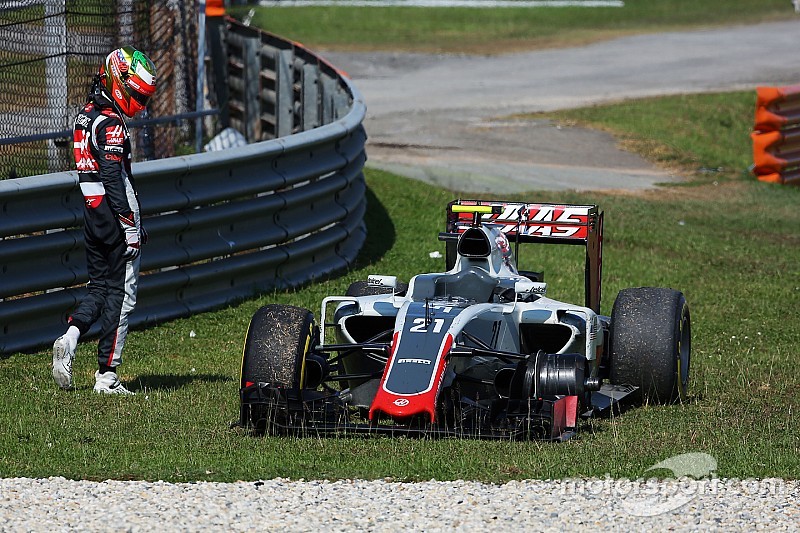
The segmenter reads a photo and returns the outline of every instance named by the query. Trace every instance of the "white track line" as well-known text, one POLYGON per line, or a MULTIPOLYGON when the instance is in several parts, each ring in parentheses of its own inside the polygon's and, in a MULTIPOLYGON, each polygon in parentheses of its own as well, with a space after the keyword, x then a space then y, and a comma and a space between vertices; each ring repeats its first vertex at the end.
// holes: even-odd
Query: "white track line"
POLYGON ((524 7, 528 8, 545 7, 624 7, 624 1, 620 0, 260 0, 259 5, 265 7, 300 7, 323 6, 362 7, 421 7, 425 8, 436 7, 498 8, 505 8, 524 7))

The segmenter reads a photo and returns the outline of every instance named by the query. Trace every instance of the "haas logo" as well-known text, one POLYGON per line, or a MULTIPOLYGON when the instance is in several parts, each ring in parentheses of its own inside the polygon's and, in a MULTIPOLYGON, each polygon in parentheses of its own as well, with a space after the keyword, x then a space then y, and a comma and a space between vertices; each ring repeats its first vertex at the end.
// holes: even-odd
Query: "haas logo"
POLYGON ((394 399, 393 404, 399 407, 403 407, 408 405, 410 403, 408 399, 403 398, 399 398, 395 400, 394 399))
POLYGON ((124 131, 121 125, 117 125, 112 128, 109 128, 106 132, 106 143, 109 145, 119 146, 123 145, 124 141, 124 131))

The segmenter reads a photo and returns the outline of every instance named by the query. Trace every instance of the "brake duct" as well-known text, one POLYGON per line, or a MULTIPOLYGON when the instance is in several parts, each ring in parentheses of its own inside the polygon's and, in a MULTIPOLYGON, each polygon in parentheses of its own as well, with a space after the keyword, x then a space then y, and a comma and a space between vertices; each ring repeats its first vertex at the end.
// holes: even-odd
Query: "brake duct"
POLYGON ((496 374, 494 380, 495 390, 501 398, 524 400, 531 398, 540 398, 548 396, 582 396, 585 392, 599 390, 600 380, 587 375, 587 360, 583 355, 575 353, 563 354, 550 354, 540 351, 538 353, 523 360, 500 369, 496 374))

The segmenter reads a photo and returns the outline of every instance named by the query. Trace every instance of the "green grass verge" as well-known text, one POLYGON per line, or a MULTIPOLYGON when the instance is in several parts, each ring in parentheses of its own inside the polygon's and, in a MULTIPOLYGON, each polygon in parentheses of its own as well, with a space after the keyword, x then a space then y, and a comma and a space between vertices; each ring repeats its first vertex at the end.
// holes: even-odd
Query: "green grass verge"
MULTIPOLYGON (((341 276, 291 292, 267 295, 220 311, 180 320, 130 334, 122 376, 138 394, 129 398, 99 397, 92 393, 95 343, 81 344, 75 366, 76 392, 57 391, 49 373, 50 353, 16 354, 0 360, 0 477, 59 475, 77 479, 250 480, 276 477, 313 478, 471 479, 498 482, 512 479, 581 476, 641 477, 652 464, 679 453, 706 452, 717 458, 719 477, 798 477, 800 462, 799 378, 796 361, 800 330, 796 315, 800 298, 800 189, 763 184, 738 174, 721 181, 700 177, 689 186, 677 186, 650 193, 627 195, 551 192, 525 196, 527 200, 599 203, 606 210, 605 270, 603 311, 608 314, 618 289, 644 285, 675 287, 685 292, 692 311, 694 344, 689 403, 681 406, 650 406, 629 411, 620 417, 587 421, 577 438, 564 444, 387 438, 297 438, 254 437, 228 426, 238 415, 238 384, 242 345, 249 319, 259 306, 276 301, 317 309, 323 295, 343 292, 349 283, 372 273, 396 274, 405 280, 419 272, 443 269, 443 260, 429 259, 428 252, 445 249, 437 239, 451 193, 371 169, 366 173, 369 187, 368 240, 355 268, 341 276)), ((544 268, 553 298, 581 301, 580 260, 569 247, 523 248, 523 266, 544 268)), ((674 120, 676 131, 643 133, 667 146, 688 127, 697 132, 713 126, 718 112, 701 96, 639 101, 640 113, 673 105, 687 112, 674 120)), ((712 146, 708 154, 669 147, 696 166, 743 166, 748 140, 732 134, 730 142, 698 142, 712 146)), ((599 121, 619 132, 629 104, 570 112, 570 119, 599 121)), ((730 118, 739 130, 751 119, 749 114, 730 118)), ((717 97, 734 103, 745 96, 732 93, 717 97)), ((639 135, 631 125, 626 135, 639 135)))
MULTIPOLYGON (((577 45, 609 38, 637 33, 691 29, 718 25, 749 24, 795 17, 791 3, 787 0, 626 0, 624 8, 496 8, 482 9, 460 8, 406 8, 398 7, 376 8, 342 7, 257 8, 251 24, 277 34, 288 36, 316 49, 379 50, 403 50, 464 53, 496 53, 524 49, 577 45)), ((248 6, 230 10, 234 15, 243 16, 252 8, 248 6)))
MULTIPOLYGON (((622 146, 664 166, 692 172, 719 181, 749 177, 749 168, 753 160, 752 144, 750 136, 755 108, 755 91, 746 91, 675 96, 629 100, 616 104, 568 110, 547 114, 522 115, 521 118, 550 117, 569 125, 582 125, 613 132, 619 140, 622 146)), ((699 184, 710 181, 700 179, 699 184)))

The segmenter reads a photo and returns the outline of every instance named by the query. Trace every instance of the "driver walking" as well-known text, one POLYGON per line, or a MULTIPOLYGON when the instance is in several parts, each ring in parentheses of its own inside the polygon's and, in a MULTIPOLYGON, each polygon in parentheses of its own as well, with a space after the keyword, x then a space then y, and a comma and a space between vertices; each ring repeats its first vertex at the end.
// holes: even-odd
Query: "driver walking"
POLYGON ((124 117, 132 117, 144 109, 156 88, 156 72, 154 64, 145 54, 129 45, 110 52, 93 81, 88 100, 74 121, 74 157, 85 202, 84 215, 84 234, 89 281, 87 295, 68 319, 69 329, 54 342, 52 377, 63 390, 73 388, 72 366, 78 341, 99 320, 100 328, 94 390, 99 393, 132 394, 120 382, 115 369, 122 363, 122 353, 128 329, 128 316, 135 306, 139 272, 140 245, 147 239, 140 222, 140 208, 131 171, 131 143, 124 117))

